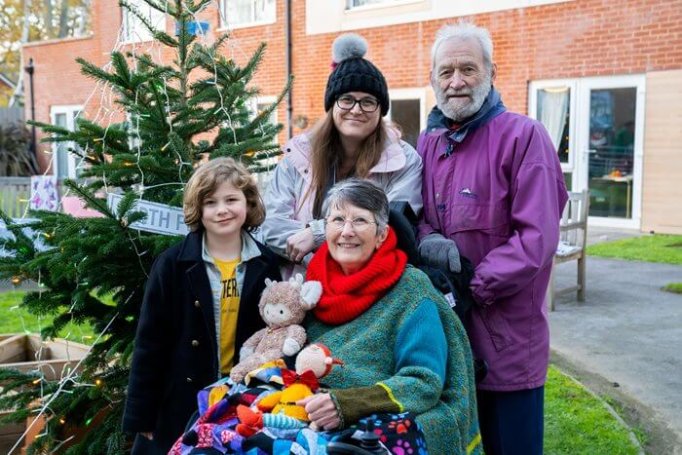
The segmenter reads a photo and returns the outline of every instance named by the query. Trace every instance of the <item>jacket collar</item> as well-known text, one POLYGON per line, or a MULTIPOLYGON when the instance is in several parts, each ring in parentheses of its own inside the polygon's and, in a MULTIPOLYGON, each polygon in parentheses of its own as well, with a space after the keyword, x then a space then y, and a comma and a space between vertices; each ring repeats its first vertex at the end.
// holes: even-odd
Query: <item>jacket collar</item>
MULTIPOLYGON (((241 236, 242 244, 240 255, 240 262, 246 262, 262 254, 255 241, 248 232, 242 230, 241 236)), ((202 258, 205 262, 214 263, 213 258, 208 251, 206 244, 205 234, 202 238, 202 258)))
MULTIPOLYGON (((387 140, 383 151, 378 162, 370 171, 370 173, 388 173, 397 171, 401 169, 405 166, 407 159, 403 149, 398 131, 391 127, 387 127, 387 140)), ((307 181, 312 179, 310 154, 311 150, 310 138, 308 133, 303 133, 289 140, 284 147, 292 164, 307 181)))
MULTIPOLYGON (((186 238, 178 255, 178 260, 188 262, 200 262, 204 261, 213 263, 212 257, 208 253, 205 245, 204 234, 204 229, 201 229, 187 234, 186 238)), ((256 257, 261 256, 261 251, 253 237, 246 231, 242 229, 241 234, 242 243, 241 254, 241 262, 245 262, 256 257)))
MULTIPOLYGON (((452 153, 456 144, 462 143, 469 133, 484 125, 498 115, 506 111, 506 109, 499 93, 493 86, 489 93, 479 111, 467 120, 455 131, 448 133, 449 144, 444 153, 446 156, 452 153)), ((436 105, 429 114, 427 126, 428 131, 433 131, 437 129, 445 129, 449 131, 452 121, 444 115, 436 105)))
POLYGON ((202 247, 203 229, 201 228, 196 231, 188 233, 184 241, 178 254, 178 260, 185 262, 202 262, 202 247))

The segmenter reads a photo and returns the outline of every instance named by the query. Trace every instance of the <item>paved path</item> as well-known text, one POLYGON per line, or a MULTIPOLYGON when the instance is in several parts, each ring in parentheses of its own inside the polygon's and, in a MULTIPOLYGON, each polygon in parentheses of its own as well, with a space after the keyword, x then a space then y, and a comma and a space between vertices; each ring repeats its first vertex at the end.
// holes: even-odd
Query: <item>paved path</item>
MULTIPOLYGON (((605 259, 588 257, 587 268, 586 302, 579 304, 573 295, 560 297, 557 301, 556 311, 550 314, 552 351, 561 358, 566 359, 581 371, 590 372, 602 378, 603 382, 631 399, 634 406, 668 434, 668 440, 661 448, 666 453, 682 453, 682 295, 661 291, 664 285, 671 282, 682 282, 682 266, 605 259)), ((558 266, 556 274, 559 286, 575 283, 575 261, 558 266)))

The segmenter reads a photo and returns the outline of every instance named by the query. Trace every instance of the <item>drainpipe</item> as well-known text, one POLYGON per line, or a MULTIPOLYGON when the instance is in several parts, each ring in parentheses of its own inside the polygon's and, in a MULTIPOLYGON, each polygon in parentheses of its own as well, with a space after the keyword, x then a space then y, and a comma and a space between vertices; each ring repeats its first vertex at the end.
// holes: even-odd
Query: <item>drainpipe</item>
MULTIPOLYGON (((31 121, 35 121, 35 109, 34 86, 34 76, 35 68, 33 58, 30 58, 28 65, 24 69, 29 76, 30 92, 31 121)), ((36 139, 36 126, 31 124, 31 146, 32 164, 35 168, 34 171, 38 172, 37 140, 36 139)))
MULTIPOLYGON (((286 77, 287 82, 291 78, 292 74, 292 0, 285 0, 285 13, 286 17, 285 30, 286 35, 285 40, 286 77)), ((291 139, 293 134, 293 127, 292 123, 293 113, 293 86, 287 91, 287 105, 286 110, 287 132, 287 139, 291 139)))

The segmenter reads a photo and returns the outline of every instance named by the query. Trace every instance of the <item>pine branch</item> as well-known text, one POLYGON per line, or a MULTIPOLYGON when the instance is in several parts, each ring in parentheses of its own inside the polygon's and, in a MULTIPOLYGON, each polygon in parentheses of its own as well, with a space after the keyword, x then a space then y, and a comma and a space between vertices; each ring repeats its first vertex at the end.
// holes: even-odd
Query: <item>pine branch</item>
MULTIPOLYGON (((124 122, 104 125, 79 117, 76 131, 49 124, 35 123, 46 135, 44 142, 63 145, 84 163, 77 181, 65 181, 65 188, 101 216, 81 219, 62 213, 31 211, 32 222, 20 226, 0 211, 11 235, 0 240, 0 278, 19 277, 41 283, 40 292, 28 292, 20 305, 33 314, 52 315, 52 323, 43 328, 43 337, 58 337, 68 323, 88 323, 97 335, 86 358, 80 363, 78 371, 66 381, 48 381, 44 377, 0 370, 0 409, 16 409, 10 418, 27 419, 42 409, 49 422, 44 436, 36 440, 29 450, 35 453, 108 454, 126 453, 128 447, 120 427, 133 343, 146 281, 155 258, 181 238, 138 231, 130 227, 146 215, 135 207, 139 198, 178 207, 182 205, 183 188, 196 166, 207 157, 232 156, 256 169, 263 169, 262 159, 277 152, 276 135, 282 126, 269 124, 268 119, 292 83, 287 84, 275 103, 256 114, 250 111, 251 100, 259 91, 251 84, 266 47, 261 45, 244 66, 226 57, 227 34, 217 37, 214 45, 205 45, 189 31, 198 14, 213 0, 144 0, 148 5, 169 15, 177 24, 177 35, 172 36, 163 30, 150 30, 159 43, 174 53, 173 58, 159 64, 150 55, 113 52, 108 70, 78 58, 83 75, 114 90, 116 104, 127 114, 124 122), (116 209, 108 206, 102 189, 124 195, 116 209), (59 445, 81 427, 85 434, 63 446, 59 445)), ((129 1, 120 2, 147 26, 151 25, 129 1)))

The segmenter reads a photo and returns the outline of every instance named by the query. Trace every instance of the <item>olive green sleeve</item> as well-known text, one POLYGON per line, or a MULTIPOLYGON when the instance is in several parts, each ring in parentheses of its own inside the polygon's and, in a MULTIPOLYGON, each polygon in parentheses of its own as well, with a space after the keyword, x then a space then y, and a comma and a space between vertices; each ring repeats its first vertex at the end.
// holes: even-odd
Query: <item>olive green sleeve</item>
POLYGON ((388 389, 379 384, 373 386, 344 389, 335 389, 330 391, 332 398, 337 406, 342 422, 342 426, 350 425, 356 422, 361 418, 365 417, 374 413, 396 413, 401 412, 401 407, 391 396, 388 389))

